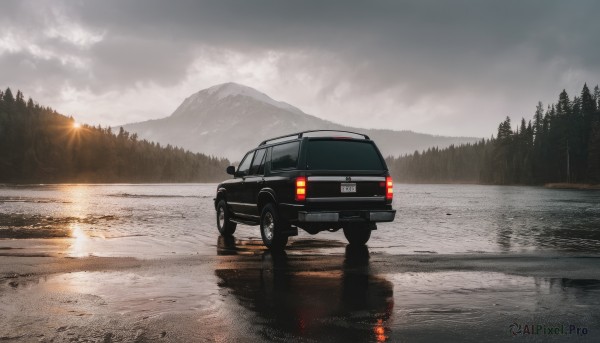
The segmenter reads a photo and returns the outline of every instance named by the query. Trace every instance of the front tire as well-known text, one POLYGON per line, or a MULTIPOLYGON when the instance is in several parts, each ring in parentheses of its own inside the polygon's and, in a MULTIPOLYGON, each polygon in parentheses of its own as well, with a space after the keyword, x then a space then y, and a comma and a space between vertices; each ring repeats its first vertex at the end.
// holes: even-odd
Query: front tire
POLYGON ((217 221, 217 225, 219 232, 223 236, 229 236, 233 235, 236 229, 237 224, 231 221, 231 213, 228 208, 227 204, 225 200, 220 200, 217 205, 216 217, 217 221))
POLYGON ((278 212, 273 204, 269 202, 263 209, 261 213, 260 223, 261 235, 264 245, 268 248, 275 251, 284 249, 288 241, 288 237, 283 235, 281 232, 289 230, 290 224, 280 217, 278 212))
POLYGON ((352 245, 365 245, 368 241, 370 237, 372 231, 370 225, 350 225, 343 228, 344 235, 348 241, 352 245))

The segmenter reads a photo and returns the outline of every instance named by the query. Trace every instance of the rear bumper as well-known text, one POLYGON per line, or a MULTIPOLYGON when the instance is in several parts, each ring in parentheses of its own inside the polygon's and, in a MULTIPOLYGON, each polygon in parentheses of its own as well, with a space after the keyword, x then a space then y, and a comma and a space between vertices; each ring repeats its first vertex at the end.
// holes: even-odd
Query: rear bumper
POLYGON ((303 223, 326 223, 349 222, 390 222, 394 221, 396 210, 363 210, 361 211, 298 211, 298 222, 303 223))

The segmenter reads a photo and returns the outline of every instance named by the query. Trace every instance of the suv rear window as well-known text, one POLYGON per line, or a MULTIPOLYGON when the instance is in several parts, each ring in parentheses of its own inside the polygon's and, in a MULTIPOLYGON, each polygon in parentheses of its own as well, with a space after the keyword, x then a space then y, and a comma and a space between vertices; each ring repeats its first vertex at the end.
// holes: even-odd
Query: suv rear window
POLYGON ((310 140, 308 144, 307 165, 307 169, 316 170, 384 170, 381 159, 374 145, 370 142, 339 140, 310 140))
POLYGON ((295 168, 297 165, 299 149, 300 142, 296 141, 296 142, 287 143, 273 146, 271 156, 271 170, 286 169, 295 168))

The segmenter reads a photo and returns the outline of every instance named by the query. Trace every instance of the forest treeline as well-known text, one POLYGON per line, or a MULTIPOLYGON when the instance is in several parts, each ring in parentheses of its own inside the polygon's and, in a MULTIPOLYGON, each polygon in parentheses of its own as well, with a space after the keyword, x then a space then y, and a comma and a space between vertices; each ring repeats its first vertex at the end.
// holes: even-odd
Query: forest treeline
POLYGON ((9 88, 0 92, 0 182, 21 183, 106 182, 196 182, 217 181, 226 178, 225 169, 229 164, 227 160, 190 152, 170 145, 163 147, 156 143, 138 139, 137 134, 130 134, 122 129, 115 133, 109 128, 96 127, 76 124, 73 118, 64 116, 49 108, 40 106, 31 99, 25 100, 23 95, 19 90, 15 96, 9 88))
POLYGON ((431 183, 460 183, 517 184, 534 185, 550 183, 571 183, 596 184, 600 183, 600 91, 597 85, 591 93, 586 83, 579 95, 571 99, 565 90, 560 93, 558 102, 546 107, 539 101, 532 119, 528 122, 523 118, 514 128, 509 117, 499 125, 497 135, 473 144, 467 144, 440 149, 436 147, 420 152, 416 151, 412 154, 387 159, 388 166, 396 180, 402 182, 431 183))

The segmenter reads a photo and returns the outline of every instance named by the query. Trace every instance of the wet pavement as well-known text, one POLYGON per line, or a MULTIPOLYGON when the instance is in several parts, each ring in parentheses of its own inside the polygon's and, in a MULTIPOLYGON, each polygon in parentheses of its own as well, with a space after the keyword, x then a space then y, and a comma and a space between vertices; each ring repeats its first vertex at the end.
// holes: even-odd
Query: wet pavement
POLYGON ((7 189, 0 196, 0 246, 0 341, 31 342, 349 342, 430 342, 449 341, 600 342, 600 261, 597 213, 591 211, 597 207, 598 192, 567 193, 531 188, 512 188, 492 196, 496 188, 469 187, 465 190, 414 186, 396 199, 401 210, 396 222, 378 228, 368 246, 348 246, 339 232, 313 236, 303 233, 291 240, 285 253, 274 254, 264 249, 255 227, 239 227, 235 237, 227 238, 217 236, 207 185, 188 187, 125 186, 7 189), (541 192, 555 201, 536 200, 541 192), (464 194, 460 201, 452 201, 452 193, 464 194))
POLYGON ((309 252, 311 240, 294 253, 273 254, 264 250, 258 242, 218 238, 215 254, 145 260, 111 257, 66 258, 62 257, 3 257, 1 262, 0 297, 0 337, 3 341, 106 342, 181 342, 204 341, 235 342, 244 341, 335 342, 358 341, 364 342, 499 341, 597 341, 600 325, 600 256, 517 254, 392 255, 370 252, 368 247, 345 246, 343 254, 318 255, 309 252), (544 334, 539 330, 560 328, 562 334, 544 334), (539 332, 531 335, 525 332, 530 325, 539 332))

